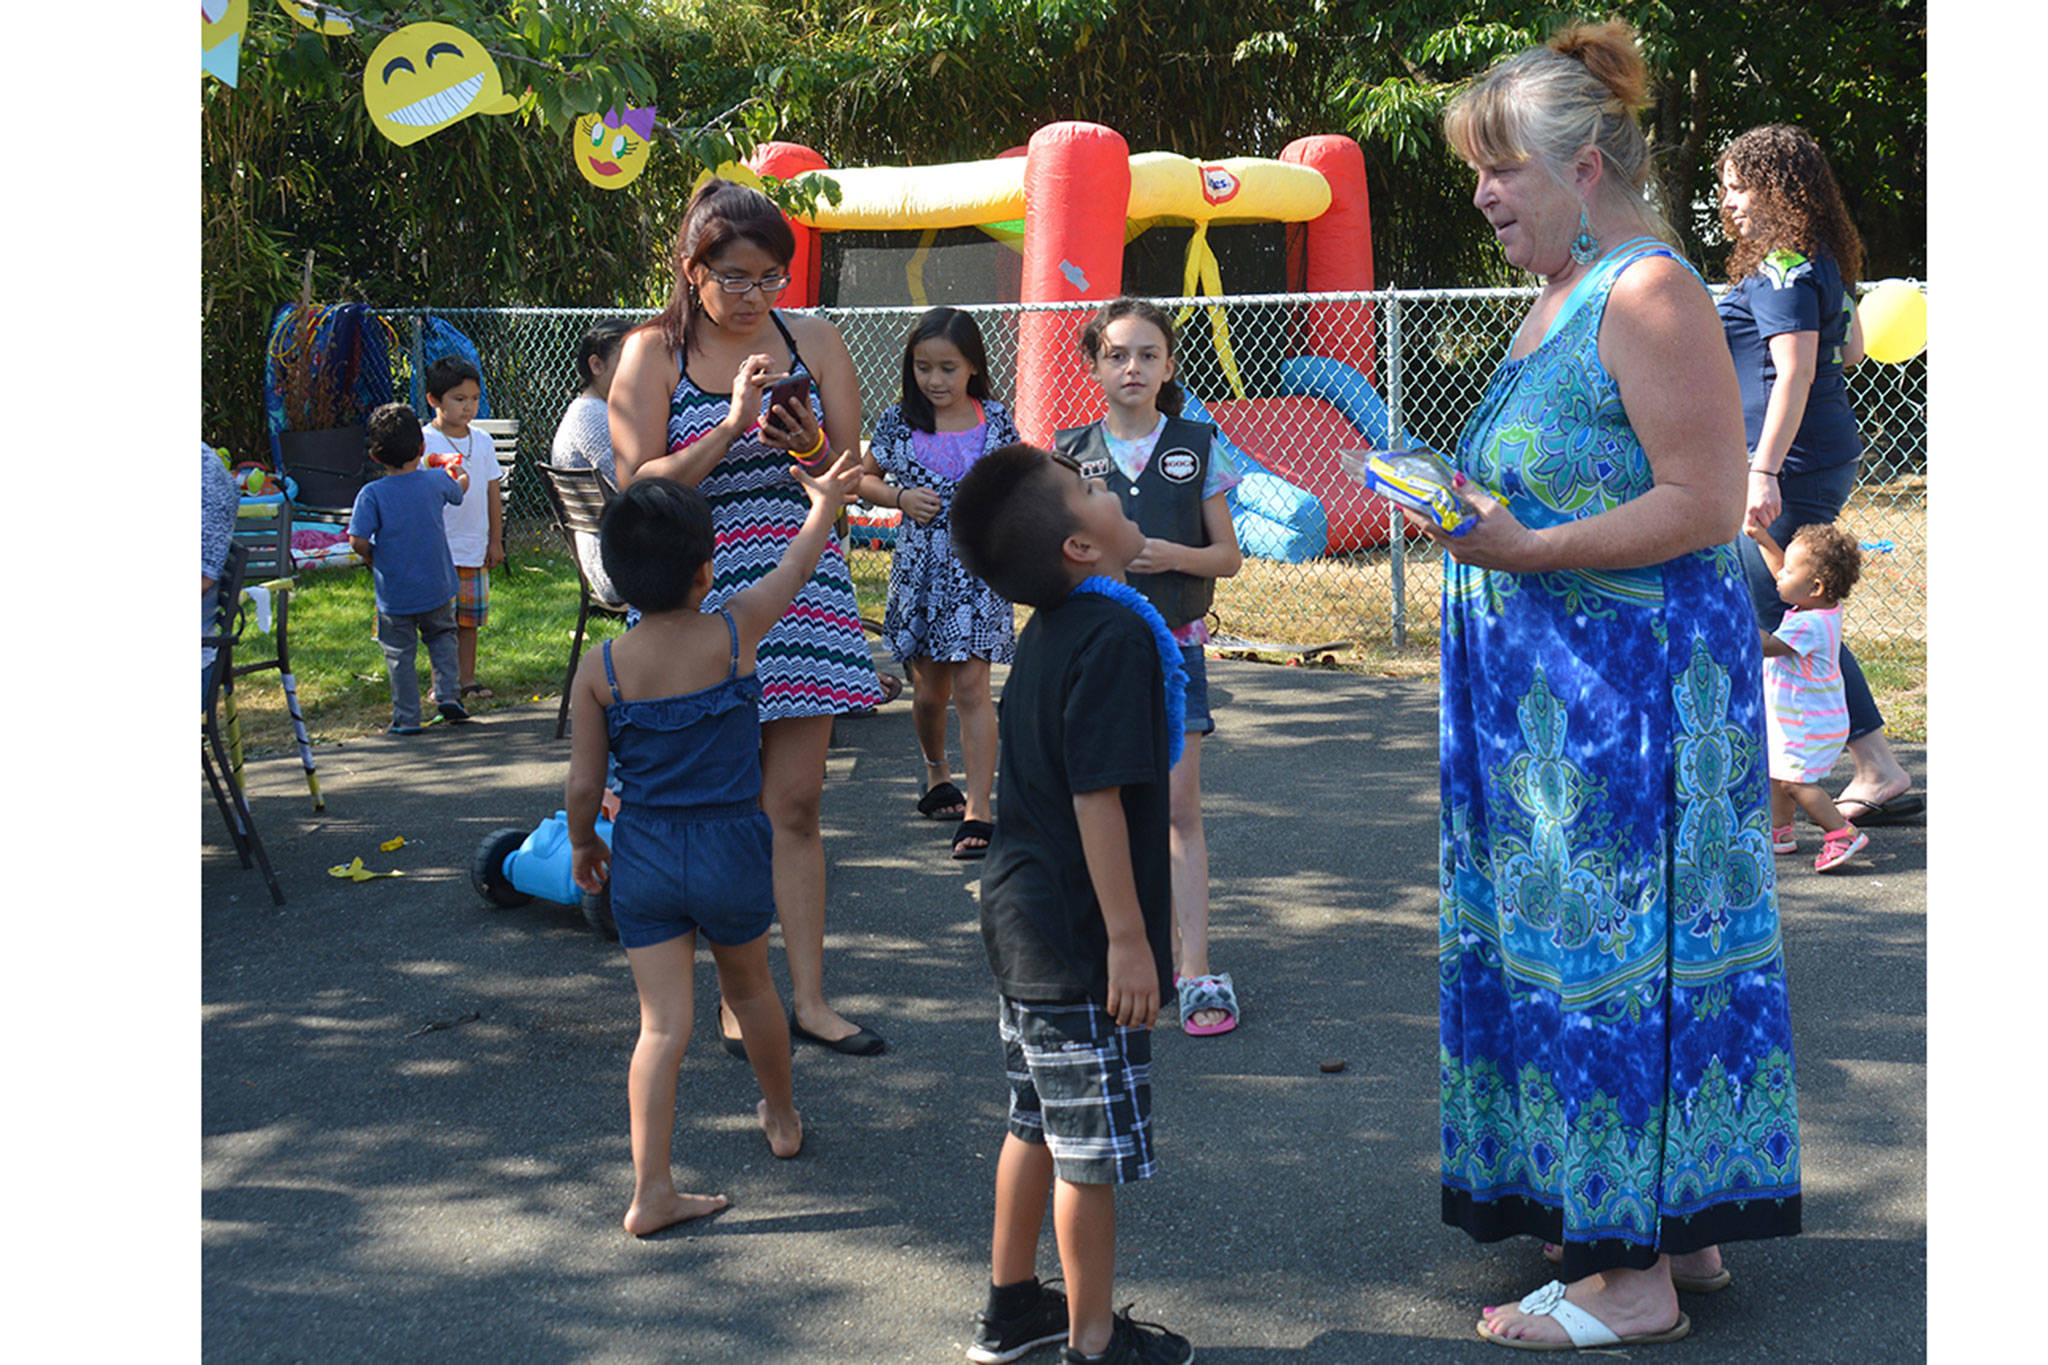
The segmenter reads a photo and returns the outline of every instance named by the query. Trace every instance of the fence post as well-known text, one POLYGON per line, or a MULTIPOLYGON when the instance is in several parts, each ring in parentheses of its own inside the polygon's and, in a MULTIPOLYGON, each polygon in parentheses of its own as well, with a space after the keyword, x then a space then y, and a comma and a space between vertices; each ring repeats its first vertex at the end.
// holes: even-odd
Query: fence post
MULTIPOLYGON (((1390 287, 1386 299, 1388 445, 1392 446, 1403 431, 1401 369, 1402 345, 1399 294, 1390 287)), ((1405 546, 1404 523, 1399 507, 1389 502, 1389 531, 1392 647, 1398 652, 1406 648, 1405 575, 1405 546)))
POLYGON ((418 412, 424 405, 423 383, 424 374, 423 314, 417 311, 412 314, 410 330, 411 386, 408 402, 418 412))

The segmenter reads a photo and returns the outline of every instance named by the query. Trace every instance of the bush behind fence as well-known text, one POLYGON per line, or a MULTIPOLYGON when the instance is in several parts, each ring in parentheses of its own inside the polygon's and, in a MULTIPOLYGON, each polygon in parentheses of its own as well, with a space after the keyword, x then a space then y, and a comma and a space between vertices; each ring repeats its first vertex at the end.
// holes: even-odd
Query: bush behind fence
MULTIPOLYGON (((1401 533, 1389 507, 1333 472, 1340 446, 1369 444, 1356 432, 1357 394, 1330 392, 1331 367, 1322 367, 1321 386, 1303 383, 1304 356, 1330 356, 1363 374, 1391 429, 1438 450, 1451 450, 1536 290, 1388 290, 1356 295, 1257 296, 1159 301, 1179 315, 1180 380, 1225 430, 1278 457, 1318 497, 1331 531, 1328 551, 1297 563, 1249 555, 1243 573, 1218 588, 1212 627, 1229 637, 1297 646, 1341 642, 1395 650, 1435 639, 1440 567, 1433 547, 1401 533)), ((1865 444, 1859 485, 1840 521, 1865 547, 1865 577, 1848 603, 1846 629, 1860 641, 1896 643, 1910 651, 1925 640, 1926 369, 1924 356, 1897 366, 1864 362, 1846 376, 1865 444)), ((582 332, 602 318, 650 316, 630 309, 379 309, 410 353, 398 363, 417 374, 419 322, 430 313, 466 333, 478 349, 493 416, 520 420, 519 466, 545 460, 558 419, 577 390, 573 359, 582 332)), ((920 308, 827 309, 851 353, 862 386, 864 432, 898 396, 902 339, 920 308)), ((991 392, 1006 399, 1015 392, 1021 318, 1051 313, 1062 336, 1076 335, 1091 309, 1037 305, 959 305, 979 322, 989 352, 991 392)), ((530 468, 515 468, 506 488, 508 520, 545 521, 545 497, 530 468)), ((1084 378, 1062 390, 1048 427, 1073 425, 1100 415, 1102 398, 1084 378)), ((857 580, 871 586, 886 581, 886 550, 857 542, 851 554, 857 580)))

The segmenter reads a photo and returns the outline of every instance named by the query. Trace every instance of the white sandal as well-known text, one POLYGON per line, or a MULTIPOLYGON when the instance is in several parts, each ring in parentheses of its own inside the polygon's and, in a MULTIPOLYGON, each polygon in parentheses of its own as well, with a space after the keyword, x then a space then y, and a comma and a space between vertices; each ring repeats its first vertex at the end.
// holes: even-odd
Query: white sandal
POLYGON ((1522 1313, 1533 1316, 1549 1316, 1557 1322, 1570 1339, 1566 1342, 1538 1341, 1507 1337, 1491 1331, 1483 1323, 1477 1327, 1478 1334, 1497 1345, 1518 1349, 1538 1351, 1576 1350, 1616 1346, 1632 1346, 1677 1341, 1689 1335, 1690 1319, 1681 1311, 1674 1327, 1662 1332, 1620 1337, 1593 1315, 1565 1299, 1566 1285, 1555 1279, 1522 1299, 1517 1306, 1522 1313))

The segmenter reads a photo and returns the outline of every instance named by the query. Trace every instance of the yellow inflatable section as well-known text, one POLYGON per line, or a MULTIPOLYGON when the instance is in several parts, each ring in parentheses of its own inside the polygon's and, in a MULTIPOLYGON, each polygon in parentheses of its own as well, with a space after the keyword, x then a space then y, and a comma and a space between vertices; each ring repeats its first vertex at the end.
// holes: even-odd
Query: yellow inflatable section
MULTIPOLYGON (((868 167, 806 172, 797 181, 829 178, 839 186, 840 202, 823 204, 797 220, 822 232, 973 227, 1023 218, 1024 157, 1008 157, 921 167, 868 167)), ((1126 218, 1136 231, 1165 219, 1193 222, 1309 221, 1327 210, 1331 198, 1327 181, 1314 169, 1265 158, 1234 158, 1203 164, 1173 153, 1151 152, 1131 157, 1132 187, 1126 218)))
POLYGON ((1319 217, 1330 207, 1331 193, 1326 179, 1312 168, 1265 158, 1233 158, 1202 164, 1176 154, 1156 152, 1131 157, 1132 186, 1127 220, 1146 225, 1163 220, 1182 220, 1199 224, 1213 222, 1306 221, 1319 217))
POLYGON ((841 198, 836 206, 820 200, 816 211, 797 220, 823 232, 968 227, 1022 218, 1025 210, 1023 194, 1024 159, 1019 156, 925 167, 873 167, 806 172, 795 181, 829 179, 838 185, 841 198))

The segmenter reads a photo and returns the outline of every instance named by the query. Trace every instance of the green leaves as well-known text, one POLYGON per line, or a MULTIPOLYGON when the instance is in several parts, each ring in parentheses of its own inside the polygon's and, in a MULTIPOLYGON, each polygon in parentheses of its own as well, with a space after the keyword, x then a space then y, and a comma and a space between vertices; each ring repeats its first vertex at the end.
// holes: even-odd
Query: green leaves
MULTIPOLYGON (((780 136, 812 145, 833 165, 928 164, 993 156, 1050 122, 1081 117, 1114 126, 1137 151, 1165 149, 1193 156, 1271 155, 1304 134, 1348 132, 1365 147, 1378 278, 1412 286, 1493 284, 1509 274, 1470 202, 1470 175, 1442 143, 1440 111, 1459 86, 1502 56, 1542 39, 1564 15, 1545 2, 1449 0, 437 0, 433 6, 360 0, 365 19, 395 27, 433 14, 492 47, 508 92, 532 91, 530 108, 513 118, 469 120, 401 150, 373 131, 361 107, 361 70, 381 31, 327 38, 300 29, 272 5, 251 4, 239 89, 202 83, 208 432, 245 449, 260 373, 246 359, 277 301, 294 296, 305 249, 316 249, 316 296, 398 303, 644 304, 659 301, 676 211, 703 167, 743 158, 756 142, 780 136), (566 140, 576 117, 629 105, 659 107, 663 128, 647 170, 627 191, 598 192, 574 171, 566 140)), ((1647 125, 1697 263, 1718 252, 1711 159, 1732 135, 1760 122, 1800 122, 1826 146, 1868 249, 1870 274, 1925 274, 1925 0, 1616 0, 1613 10, 1637 25, 1656 80, 1647 125)), ((800 210, 837 187, 770 185, 784 207, 800 210)))

